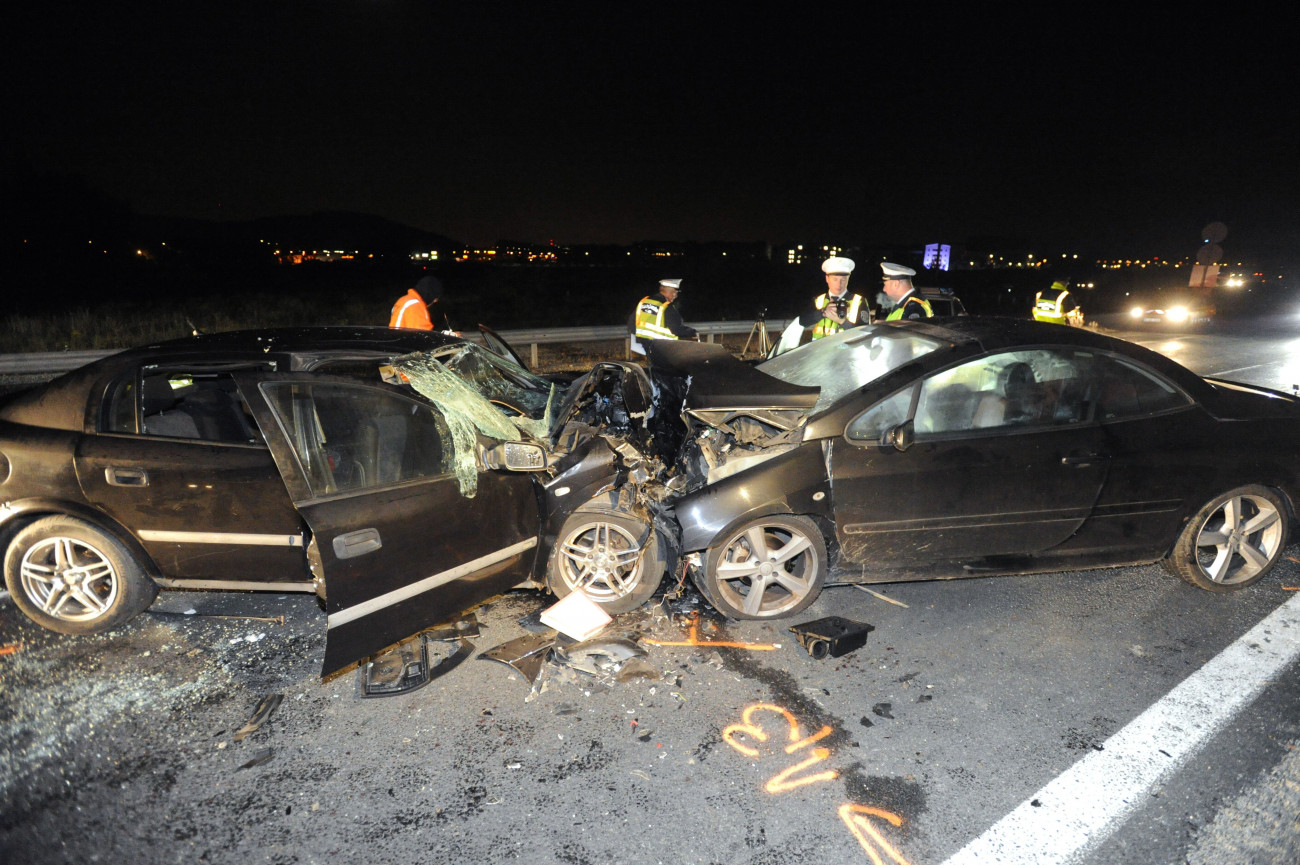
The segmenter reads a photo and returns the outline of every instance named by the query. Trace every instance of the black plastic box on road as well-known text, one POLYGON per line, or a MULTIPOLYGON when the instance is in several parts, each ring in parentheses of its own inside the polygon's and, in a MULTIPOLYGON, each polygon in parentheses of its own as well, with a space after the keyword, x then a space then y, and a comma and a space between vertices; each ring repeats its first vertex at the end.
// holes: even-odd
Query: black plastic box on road
POLYGON ((813 658, 838 657, 853 651, 865 645, 869 633, 875 627, 867 623, 856 622, 835 616, 831 616, 788 628, 813 658))

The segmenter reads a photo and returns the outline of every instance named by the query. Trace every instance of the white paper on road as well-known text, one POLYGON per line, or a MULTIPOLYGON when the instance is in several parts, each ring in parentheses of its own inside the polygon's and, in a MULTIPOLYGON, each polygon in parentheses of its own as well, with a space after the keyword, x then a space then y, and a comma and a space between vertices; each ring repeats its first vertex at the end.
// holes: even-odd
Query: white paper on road
POLYGON ((1150 790, 1189 759, 1300 655, 1300 598, 1297 594, 1104 743, 1103 750, 1091 753, 1030 797, 991 828, 946 861, 945 865, 1004 863, 1067 863, 1077 861, 1108 838, 1134 811, 1149 799, 1150 790))

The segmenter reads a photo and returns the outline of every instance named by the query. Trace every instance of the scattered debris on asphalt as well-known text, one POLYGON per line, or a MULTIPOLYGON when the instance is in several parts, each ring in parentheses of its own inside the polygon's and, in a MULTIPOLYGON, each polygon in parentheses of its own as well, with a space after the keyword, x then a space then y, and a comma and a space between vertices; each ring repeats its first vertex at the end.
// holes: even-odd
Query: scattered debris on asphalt
POLYGON ((270 748, 266 748, 259 751, 251 758, 236 769, 238 771, 252 768, 270 761, 274 756, 274 750, 270 748))
POLYGON ((15 642, 1 646, 0 647, 0 656, 4 656, 17 653, 22 651, 24 647, 22 642, 15 642))
POLYGON ((263 697, 257 704, 249 721, 239 730, 233 736, 234 741, 241 741, 247 736, 261 728, 281 704, 283 700, 283 694, 274 694, 263 697))
POLYGON ((228 614, 217 614, 199 613, 192 608, 181 612, 158 610, 148 610, 149 615, 175 617, 175 616, 208 618, 230 620, 261 621, 280 625, 284 625, 285 619, 284 615, 276 616, 263 616, 228 614))
POLYGON ((671 646, 684 647, 720 647, 744 649, 754 651, 769 651, 781 648, 781 644, 750 643, 723 641, 701 640, 699 633, 699 615, 689 615, 688 639, 684 641, 668 641, 652 639, 645 640, 649 644, 665 647, 671 646))

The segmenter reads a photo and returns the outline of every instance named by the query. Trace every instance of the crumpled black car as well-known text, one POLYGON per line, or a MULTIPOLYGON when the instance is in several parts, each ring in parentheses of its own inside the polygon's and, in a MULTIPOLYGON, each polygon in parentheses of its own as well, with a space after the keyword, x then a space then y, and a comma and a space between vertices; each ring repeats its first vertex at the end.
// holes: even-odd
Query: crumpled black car
MULTIPOLYGON (((616 457, 609 449, 584 476, 547 496, 548 511, 533 477, 559 449, 524 442, 549 440, 546 424, 564 389, 468 341, 442 334, 381 328, 315 328, 203 335, 121 352, 7 399, 0 407, 0 533, 7 586, 21 611, 46 628, 72 634, 104 631, 148 608, 160 588, 316 591, 326 606, 329 628, 324 669, 328 674, 516 585, 544 586, 554 522, 566 519, 565 504, 592 490, 613 487, 616 457)), ((642 552, 652 532, 621 520, 599 529, 604 548, 635 542, 633 569, 663 567, 642 552)))
POLYGON ((672 505, 686 568, 716 608, 734 618, 771 618, 795 614, 812 602, 826 583, 832 553, 839 581, 858 583, 1041 572, 1161 561, 1186 582, 1215 592, 1241 588, 1260 580, 1279 561, 1294 521, 1300 488, 1300 398, 1235 382, 1202 378, 1157 353, 1098 333, 1021 320, 970 317, 927 322, 895 322, 844 330, 748 369, 714 345, 654 342, 649 359, 662 393, 679 387, 682 444, 677 452, 672 505))

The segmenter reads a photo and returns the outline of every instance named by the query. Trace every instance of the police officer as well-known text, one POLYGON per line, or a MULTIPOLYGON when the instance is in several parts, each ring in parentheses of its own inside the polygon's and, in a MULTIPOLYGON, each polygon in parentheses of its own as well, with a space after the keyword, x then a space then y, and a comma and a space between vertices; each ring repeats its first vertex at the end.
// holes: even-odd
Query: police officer
POLYGON ((682 279, 666 279, 658 281, 658 293, 642 298, 637 306, 634 321, 635 325, 633 349, 645 353, 635 343, 656 339, 672 339, 693 338, 697 337, 697 331, 685 325, 674 303, 680 293, 682 279))
POLYGON ((933 317, 933 312, 928 302, 921 298, 912 283, 912 278, 916 272, 912 268, 889 262, 881 262, 883 274, 884 282, 883 292, 895 306, 885 321, 927 319, 933 317))
POLYGON ((1060 324, 1069 324, 1077 326, 1082 323, 1082 313, 1074 299, 1069 296, 1069 280, 1055 280, 1049 289, 1036 293, 1033 315, 1034 320, 1060 324))
POLYGON ((817 339, 839 332, 845 328, 868 322, 870 314, 869 309, 860 295, 849 293, 847 287, 856 263, 848 258, 833 256, 823 262, 822 267, 827 285, 827 292, 815 298, 812 309, 801 314, 799 320, 804 327, 812 327, 812 338, 817 339))

